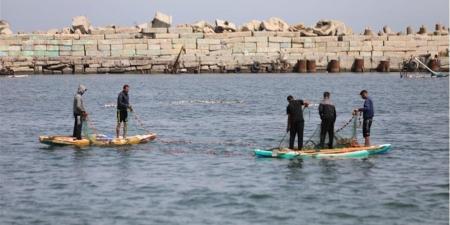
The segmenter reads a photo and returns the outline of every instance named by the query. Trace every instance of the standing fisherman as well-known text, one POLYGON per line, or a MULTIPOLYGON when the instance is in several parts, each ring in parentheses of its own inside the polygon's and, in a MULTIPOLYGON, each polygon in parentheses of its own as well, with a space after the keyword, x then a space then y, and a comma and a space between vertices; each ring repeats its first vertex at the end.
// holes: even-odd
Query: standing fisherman
POLYGON ((365 100, 364 103, 363 108, 355 109, 354 111, 355 115, 359 110, 359 112, 363 112, 363 136, 365 140, 365 146, 370 146, 370 131, 372 123, 372 120, 374 116, 374 108, 373 103, 371 99, 368 95, 368 91, 367 90, 363 90, 360 92, 360 96, 365 100))
POLYGON ((87 90, 85 86, 83 85, 79 85, 77 92, 74 97, 73 108, 73 114, 75 119, 73 133, 73 137, 77 139, 77 140, 81 140, 82 138, 81 134, 82 132, 82 121, 86 119, 87 115, 83 102, 82 96, 87 90))
POLYGON ((129 90, 129 85, 125 84, 123 87, 123 90, 119 93, 117 101, 117 120, 116 133, 116 137, 119 138, 120 136, 120 128, 123 121, 123 136, 124 140, 126 138, 127 130, 127 120, 128 114, 127 110, 129 109, 131 112, 133 111, 131 106, 129 103, 129 98, 128 94, 129 90))
POLYGON ((331 100, 330 99, 330 93, 328 92, 324 92, 323 96, 324 98, 319 105, 319 113, 321 120, 320 144, 320 148, 324 148, 324 144, 326 135, 328 133, 329 140, 328 144, 328 148, 331 149, 333 148, 334 130, 334 126, 336 119, 336 112, 335 107, 331 100))
POLYGON ((304 125, 303 110, 303 106, 308 108, 309 103, 306 101, 300 100, 296 100, 290 95, 286 98, 289 103, 287 107, 287 113, 288 117, 287 124, 287 132, 290 132, 289 147, 289 149, 294 149, 294 147, 295 137, 298 136, 298 150, 301 150, 303 146, 303 137, 304 125))

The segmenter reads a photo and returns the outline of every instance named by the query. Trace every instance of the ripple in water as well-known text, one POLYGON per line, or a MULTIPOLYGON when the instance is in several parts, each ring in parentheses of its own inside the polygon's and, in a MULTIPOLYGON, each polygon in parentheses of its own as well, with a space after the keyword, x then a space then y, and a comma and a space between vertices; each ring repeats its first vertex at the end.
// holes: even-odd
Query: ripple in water
MULTIPOLYGON (((449 155, 448 142, 448 79, 401 79, 396 75, 317 74, 313 75, 284 74, 244 75, 203 75, 180 76, 104 75, 82 76, 32 76, 22 79, 2 79, 2 117, 0 152, 0 224, 253 224, 448 224, 449 155), (283 135, 286 124, 285 106, 287 94, 317 103, 324 91, 330 91, 338 112, 337 127, 346 123, 352 109, 363 104, 357 93, 362 89, 368 89, 375 105, 376 113, 372 129, 372 142, 377 143, 392 143, 393 151, 388 154, 361 160, 296 160, 258 159, 253 156, 252 148, 269 148, 277 146, 283 135), (131 84, 130 101, 145 126, 158 134, 158 139, 150 144, 117 148, 97 148, 46 147, 37 142, 37 136, 47 134, 71 134, 73 122, 71 109, 74 93, 79 83, 87 84, 89 90, 83 97, 95 126, 104 133, 115 135, 115 100, 124 83, 131 84)), ((309 137, 319 122, 317 108, 312 106, 305 124, 305 137, 309 137)), ((130 133, 143 132, 130 127, 130 133)))

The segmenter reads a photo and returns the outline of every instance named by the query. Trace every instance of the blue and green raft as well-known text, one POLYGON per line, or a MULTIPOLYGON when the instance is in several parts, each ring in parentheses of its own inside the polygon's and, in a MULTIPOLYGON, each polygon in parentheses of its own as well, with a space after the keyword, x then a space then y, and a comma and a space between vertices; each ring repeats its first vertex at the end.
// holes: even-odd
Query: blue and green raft
POLYGON ((372 155, 379 154, 383 154, 391 150, 391 144, 384 144, 380 145, 366 147, 351 147, 345 148, 327 149, 323 149, 319 151, 313 150, 305 150, 297 151, 289 149, 277 149, 269 150, 255 149, 254 152, 257 157, 276 158, 288 159, 301 158, 366 158, 372 155))

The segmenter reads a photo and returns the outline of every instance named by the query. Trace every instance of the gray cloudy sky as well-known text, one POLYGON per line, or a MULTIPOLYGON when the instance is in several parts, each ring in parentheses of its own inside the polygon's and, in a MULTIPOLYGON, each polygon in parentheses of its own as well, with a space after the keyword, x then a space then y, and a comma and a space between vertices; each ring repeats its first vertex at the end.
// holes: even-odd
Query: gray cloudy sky
POLYGON ((224 0, 220 1, 214 0, 0 0, 0 18, 8 21, 15 32, 22 31, 47 30, 53 28, 61 28, 70 25, 72 16, 85 15, 90 19, 94 26, 101 26, 111 24, 126 26, 142 23, 151 20, 157 10, 173 15, 174 24, 190 23, 203 19, 213 22, 215 18, 227 19, 238 24, 254 19, 264 20, 272 16, 280 17, 290 23, 302 22, 306 25, 312 25, 320 19, 324 18, 341 20, 352 27, 355 32, 361 32, 365 26, 370 26, 376 31, 380 30, 383 25, 388 25, 396 31, 404 30, 409 24, 417 29, 421 24, 425 24, 429 29, 434 29, 434 24, 438 22, 449 26, 449 0, 307 0, 224 0))

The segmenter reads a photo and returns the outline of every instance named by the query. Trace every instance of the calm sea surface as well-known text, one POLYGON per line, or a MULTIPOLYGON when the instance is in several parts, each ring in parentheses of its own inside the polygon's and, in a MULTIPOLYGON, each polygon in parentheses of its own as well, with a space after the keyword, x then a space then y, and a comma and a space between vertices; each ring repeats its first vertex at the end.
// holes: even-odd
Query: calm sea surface
MULTIPOLYGON (((260 75, 203 75, 98 75, 32 76, 18 79, 0 78, 1 125, 0 130, 0 224, 383 224, 449 224, 449 79, 400 79, 398 74, 376 74, 302 75, 294 74, 260 75), (254 158, 252 149, 276 147, 283 136, 286 124, 286 96, 290 94, 317 103, 324 91, 330 91, 338 112, 336 127, 342 126, 351 116, 351 110, 363 103, 358 95, 361 89, 367 89, 374 102, 376 113, 372 129, 372 143, 392 143, 393 149, 390 153, 365 159, 327 160, 310 159, 302 161, 254 158), (104 134, 113 135, 115 124, 115 108, 107 106, 114 104, 123 84, 130 84, 130 101, 145 128, 158 133, 158 140, 144 145, 110 148, 93 147, 85 149, 69 147, 49 147, 38 142, 38 135, 70 135, 73 129, 72 106, 74 93, 81 82, 89 89, 83 97, 94 126, 104 134)), ((318 124, 317 108, 312 107, 305 121, 305 137, 309 136, 318 124)), ((142 133, 142 129, 133 116, 130 122, 130 133, 142 133)))

